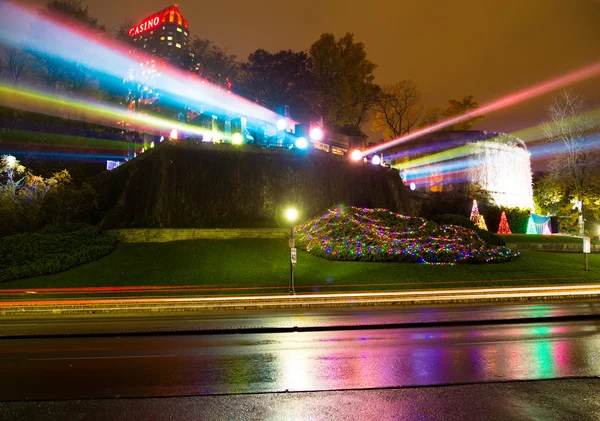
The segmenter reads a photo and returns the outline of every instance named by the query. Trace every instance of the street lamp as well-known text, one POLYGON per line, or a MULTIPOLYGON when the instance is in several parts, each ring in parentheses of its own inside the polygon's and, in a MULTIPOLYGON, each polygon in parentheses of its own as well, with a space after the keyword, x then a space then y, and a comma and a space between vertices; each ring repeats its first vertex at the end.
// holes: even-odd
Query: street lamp
POLYGON ((288 208, 285 213, 286 219, 290 222, 291 226, 290 235, 289 245, 290 249, 290 294, 295 294, 294 287, 294 267, 296 263, 296 250, 294 242, 294 223, 298 216, 298 211, 294 208, 288 208))

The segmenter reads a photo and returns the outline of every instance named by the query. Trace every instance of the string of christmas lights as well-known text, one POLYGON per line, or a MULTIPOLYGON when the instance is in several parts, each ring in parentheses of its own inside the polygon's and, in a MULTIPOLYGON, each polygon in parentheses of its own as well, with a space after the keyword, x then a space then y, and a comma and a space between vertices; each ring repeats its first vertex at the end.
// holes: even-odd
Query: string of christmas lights
POLYGON ((473 231, 463 227, 451 225, 440 225, 422 218, 400 215, 385 209, 375 209, 341 206, 329 210, 323 215, 294 228, 297 246, 314 255, 333 260, 362 261, 387 261, 436 264, 506 262, 520 255, 504 247, 490 247, 473 231))

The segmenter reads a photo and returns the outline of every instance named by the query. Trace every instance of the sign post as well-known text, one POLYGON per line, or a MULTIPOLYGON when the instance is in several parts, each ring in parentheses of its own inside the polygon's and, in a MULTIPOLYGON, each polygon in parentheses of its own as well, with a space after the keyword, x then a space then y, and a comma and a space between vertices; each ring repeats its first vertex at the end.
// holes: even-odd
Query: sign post
POLYGON ((583 237, 583 244, 584 264, 584 270, 587 271, 589 270, 588 265, 588 256, 591 251, 591 245, 590 238, 588 237, 583 237))
POLYGON ((291 247, 290 250, 291 251, 290 256, 290 292, 291 294, 295 294, 294 285, 294 266, 296 265, 297 259, 296 247, 291 247))

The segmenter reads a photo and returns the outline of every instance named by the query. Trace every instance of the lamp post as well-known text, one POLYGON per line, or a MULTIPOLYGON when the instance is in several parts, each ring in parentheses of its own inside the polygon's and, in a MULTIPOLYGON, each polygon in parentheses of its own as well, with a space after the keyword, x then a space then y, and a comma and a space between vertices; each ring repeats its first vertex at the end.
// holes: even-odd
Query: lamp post
POLYGON ((290 231, 290 238, 289 242, 290 252, 290 294, 295 294, 294 285, 294 267, 296 263, 296 250, 294 242, 294 223, 298 216, 298 211, 294 208, 288 208, 285 213, 286 218, 290 223, 291 226, 290 231))

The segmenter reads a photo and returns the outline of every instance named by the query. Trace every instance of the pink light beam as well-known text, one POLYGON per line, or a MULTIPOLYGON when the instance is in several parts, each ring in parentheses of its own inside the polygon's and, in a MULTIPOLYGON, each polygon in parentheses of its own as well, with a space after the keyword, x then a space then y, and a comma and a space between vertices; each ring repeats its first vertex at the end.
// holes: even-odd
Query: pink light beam
POLYGON ((505 96, 501 98, 462 115, 447 119, 430 126, 424 128, 365 150, 361 152, 362 157, 372 154, 409 141, 429 133, 434 132, 459 122, 502 109, 574 83, 580 81, 593 77, 600 74, 600 61, 567 74, 558 78, 546 81, 529 88, 505 96))

